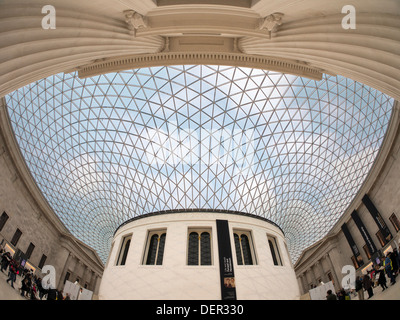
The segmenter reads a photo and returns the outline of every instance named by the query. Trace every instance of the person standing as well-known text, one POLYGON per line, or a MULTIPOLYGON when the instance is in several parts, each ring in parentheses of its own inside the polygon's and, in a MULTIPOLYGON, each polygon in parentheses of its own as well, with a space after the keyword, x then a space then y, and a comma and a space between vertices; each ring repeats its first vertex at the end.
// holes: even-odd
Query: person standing
POLYGON ((374 295, 373 292, 372 282, 369 275, 368 274, 363 277, 363 285, 364 289, 368 292, 368 299, 369 299, 374 295))
POLYGON ((362 283, 363 279, 364 278, 361 277, 357 278, 355 284, 355 288, 359 298, 359 300, 364 300, 364 296, 363 281, 362 283))
POLYGON ((385 274, 384 268, 379 266, 380 265, 375 265, 376 273, 378 280, 378 285, 380 285, 382 287, 383 291, 388 288, 386 283, 387 283, 386 277, 385 274))
POLYGON ((392 262, 390 258, 390 253, 388 253, 384 262, 384 265, 386 273, 390 279, 391 280, 391 284, 394 285, 396 282, 392 271, 393 269, 392 262))
POLYGON ((392 274, 393 272, 393 274, 395 278, 398 273, 399 267, 399 255, 397 249, 398 248, 394 248, 392 253, 391 256, 392 263, 393 269, 392 274))
POLYGON ((13 285, 16 280, 16 275, 20 274, 19 273, 18 269, 18 265, 15 261, 11 261, 10 263, 9 270, 9 278, 6 280, 7 284, 10 280, 11 282, 11 287, 14 288, 14 285, 13 285))
POLYGON ((21 292, 21 296, 26 297, 28 298, 28 294, 30 291, 32 283, 31 274, 29 273, 27 273, 22 281, 21 292))
POLYGON ((3 252, 1 263, 1 272, 3 272, 3 270, 7 270, 7 269, 9 265, 11 260, 11 256, 9 252, 5 252, 4 254, 3 252))
POLYGON ((337 300, 337 296, 334 294, 333 294, 332 290, 328 290, 327 293, 326 299, 329 300, 337 300))

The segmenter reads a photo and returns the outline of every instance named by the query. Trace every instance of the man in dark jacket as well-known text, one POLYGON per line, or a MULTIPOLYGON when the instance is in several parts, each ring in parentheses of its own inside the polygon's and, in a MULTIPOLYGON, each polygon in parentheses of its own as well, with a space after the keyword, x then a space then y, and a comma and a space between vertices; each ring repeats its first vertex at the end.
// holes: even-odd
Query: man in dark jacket
POLYGON ((47 296, 47 300, 56 300, 57 298, 57 290, 52 288, 49 288, 48 291, 47 296))
POLYGON ((398 255, 397 248, 394 248, 392 253, 391 256, 393 271, 392 271, 395 278, 398 272, 399 266, 398 262, 399 260, 398 255))
POLYGON ((327 293, 326 299, 329 300, 337 300, 337 296, 336 295, 332 293, 332 290, 328 290, 327 293))
POLYGON ((1 270, 3 273, 3 270, 7 270, 8 265, 9 266, 11 259, 12 259, 10 254, 9 252, 5 252, 4 254, 3 252, 1 263, 1 270))
POLYGON ((16 280, 16 275, 19 274, 18 267, 19 269, 18 263, 14 262, 16 261, 12 261, 10 262, 9 273, 9 278, 7 280, 7 284, 10 280, 11 282, 11 287, 14 288, 14 285, 13 285, 16 280))
POLYGON ((372 282, 369 274, 365 274, 363 278, 363 285, 364 289, 368 292, 368 299, 372 297, 374 295, 373 290, 373 284, 372 282))
POLYGON ((355 284, 355 288, 359 298, 359 300, 364 300, 364 292, 363 288, 362 277, 358 277, 360 278, 357 278, 355 284))

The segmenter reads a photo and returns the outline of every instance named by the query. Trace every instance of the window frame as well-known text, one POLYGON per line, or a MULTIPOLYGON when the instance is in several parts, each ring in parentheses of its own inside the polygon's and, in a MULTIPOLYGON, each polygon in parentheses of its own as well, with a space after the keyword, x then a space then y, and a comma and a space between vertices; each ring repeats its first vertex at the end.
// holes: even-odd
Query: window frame
POLYGON ((254 242, 251 230, 242 229, 238 228, 233 228, 232 231, 233 240, 234 248, 236 254, 235 255, 236 265, 240 267, 258 265, 257 259, 254 242), (246 264, 244 260, 243 244, 241 240, 243 235, 247 236, 249 247, 249 252, 251 260, 252 260, 251 263, 246 264), (236 233, 239 237, 240 254, 241 254, 242 263, 239 264, 238 257, 237 247, 235 237, 236 233))
POLYGON ((399 219, 395 213, 393 212, 389 218, 389 219, 396 231, 397 232, 399 232, 400 230, 400 223, 399 219))
POLYGON ((376 235, 377 238, 379 243, 380 243, 381 247, 383 248, 387 243, 383 235, 381 230, 378 230, 375 235, 376 235))
POLYGON ((372 256, 370 252, 367 244, 366 243, 363 247, 363 249, 367 257, 367 260, 371 260, 372 256))
POLYGON ((210 227, 189 227, 188 229, 187 236, 187 240, 186 261, 186 265, 189 266, 210 266, 214 265, 213 252, 213 248, 212 241, 213 243, 212 228, 210 227), (209 234, 210 256, 210 264, 202 264, 202 253, 201 236, 204 232, 209 234), (197 253, 198 257, 197 264, 189 264, 190 242, 190 235, 193 233, 197 233, 198 237, 197 241, 198 247, 198 251, 197 253))
POLYGON ((0 217, 0 231, 2 231, 9 218, 8 214, 4 211, 0 217))
POLYGON ((162 266, 164 261, 166 242, 167 230, 168 229, 164 228, 162 229, 152 230, 148 230, 145 245, 145 249, 143 258, 142 263, 142 265, 149 266, 162 266), (151 240, 154 235, 158 235, 156 252, 154 260, 154 264, 152 263, 148 263, 148 260, 151 247, 151 240), (162 259, 161 263, 158 263, 159 258, 161 238, 165 234, 165 238, 162 250, 162 259))
POLYGON ((18 228, 17 228, 11 240, 11 244, 15 247, 16 247, 22 235, 22 231, 18 228))
POLYGON ((35 248, 35 246, 31 241, 25 253, 26 255, 26 259, 28 260, 30 259, 35 248))
POLYGON ((277 240, 278 240, 277 237, 270 234, 267 234, 268 247, 269 247, 273 263, 274 266, 284 266, 282 257, 280 251, 280 247, 277 240), (272 247, 271 249, 271 245, 272 243, 272 247), (272 251, 273 249, 274 251, 274 252, 272 251), (275 260, 274 258, 275 255, 275 260), (276 263, 275 261, 276 259, 276 263))
POLYGON ((38 267, 40 269, 42 269, 45 264, 46 260, 47 260, 47 256, 44 254, 43 253, 39 262, 38 267))
POLYGON ((115 265, 118 266, 125 266, 126 264, 127 258, 129 254, 130 248, 131 250, 130 246, 132 242, 132 233, 121 237, 121 242, 119 248, 119 252, 116 261, 115 265), (127 245, 128 243, 128 247, 126 250, 127 245))

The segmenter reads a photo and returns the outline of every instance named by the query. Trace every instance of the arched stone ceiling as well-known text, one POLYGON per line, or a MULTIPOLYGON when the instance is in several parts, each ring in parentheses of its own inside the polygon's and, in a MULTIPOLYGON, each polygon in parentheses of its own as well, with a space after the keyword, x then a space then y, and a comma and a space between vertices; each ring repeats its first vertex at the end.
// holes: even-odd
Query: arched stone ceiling
MULTIPOLYGON (((115 1, 95 0, 88 2, 74 0, 68 1, 57 0, 50 2, 56 10, 56 29, 43 30, 42 19, 47 15, 40 11, 49 1, 5 0, 0 5, 0 97, 22 86, 55 73, 64 72, 104 59, 120 56, 161 52, 164 48, 167 37, 189 36, 195 43, 199 36, 211 36, 215 38, 237 38, 237 47, 242 53, 289 59, 302 62, 331 74, 342 75, 375 88, 399 100, 400 76, 400 32, 400 4, 397 0, 369 1, 360 0, 351 2, 356 10, 356 29, 342 29, 342 19, 347 15, 342 13, 342 9, 349 1, 294 0, 272 1, 267 0, 253 1, 232 1, 232 5, 200 5, 192 1, 161 1, 159 6, 153 0, 123 0, 115 1), (129 29, 123 12, 127 10, 133 10, 145 18, 147 27, 137 29, 135 37, 129 29), (274 13, 283 13, 282 21, 270 40, 268 30, 259 28, 261 20, 274 13), (170 3, 194 3, 178 5, 165 5, 170 3)), ((199 41, 193 50, 211 50, 212 45, 199 41)))

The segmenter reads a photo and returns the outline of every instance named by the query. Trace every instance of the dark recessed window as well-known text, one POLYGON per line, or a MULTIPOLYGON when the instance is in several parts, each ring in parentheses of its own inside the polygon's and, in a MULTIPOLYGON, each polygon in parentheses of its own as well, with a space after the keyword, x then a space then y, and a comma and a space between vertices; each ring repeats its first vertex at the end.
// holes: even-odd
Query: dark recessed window
POLYGON ((399 233, 400 227, 400 222, 396 215, 395 214, 394 212, 389 218, 389 219, 393 225, 397 233, 398 231, 399 233))
POLYGON ((154 232, 154 231, 149 233, 148 239, 147 243, 148 243, 147 255, 145 260, 145 264, 148 265, 162 265, 164 252, 165 242, 166 238, 166 234, 165 230, 163 231, 158 231, 154 232))
POLYGON ((26 252, 26 258, 29 259, 30 259, 30 258, 35 247, 36 246, 32 243, 30 243, 26 252))
POLYGON ((131 235, 123 238, 122 241, 119 254, 118 257, 117 264, 115 265, 125 265, 126 261, 130 246, 131 240, 131 235))
POLYGON ((16 246, 22 234, 21 230, 19 229, 18 228, 15 232, 13 238, 12 236, 11 244, 15 246, 16 246))
POLYGON ((283 265, 277 241, 275 237, 269 236, 268 237, 268 241, 273 261, 273 264, 277 266, 281 266, 283 265))
POLYGON ((43 254, 41 258, 39 263, 38 268, 42 269, 44 265, 47 258, 47 256, 43 254))
POLYGON ((188 245, 188 262, 187 260, 188 265, 212 265, 211 254, 211 240, 210 231, 200 230, 193 230, 189 232, 188 245))
POLYGON ((0 218, 0 231, 2 230, 7 221, 9 217, 6 213, 7 212, 3 212, 0 218))
POLYGON ((253 245, 251 240, 251 236, 250 232, 244 231, 234 231, 234 238, 235 246, 237 261, 238 265, 251 265, 255 264, 254 261, 254 254, 253 245))

